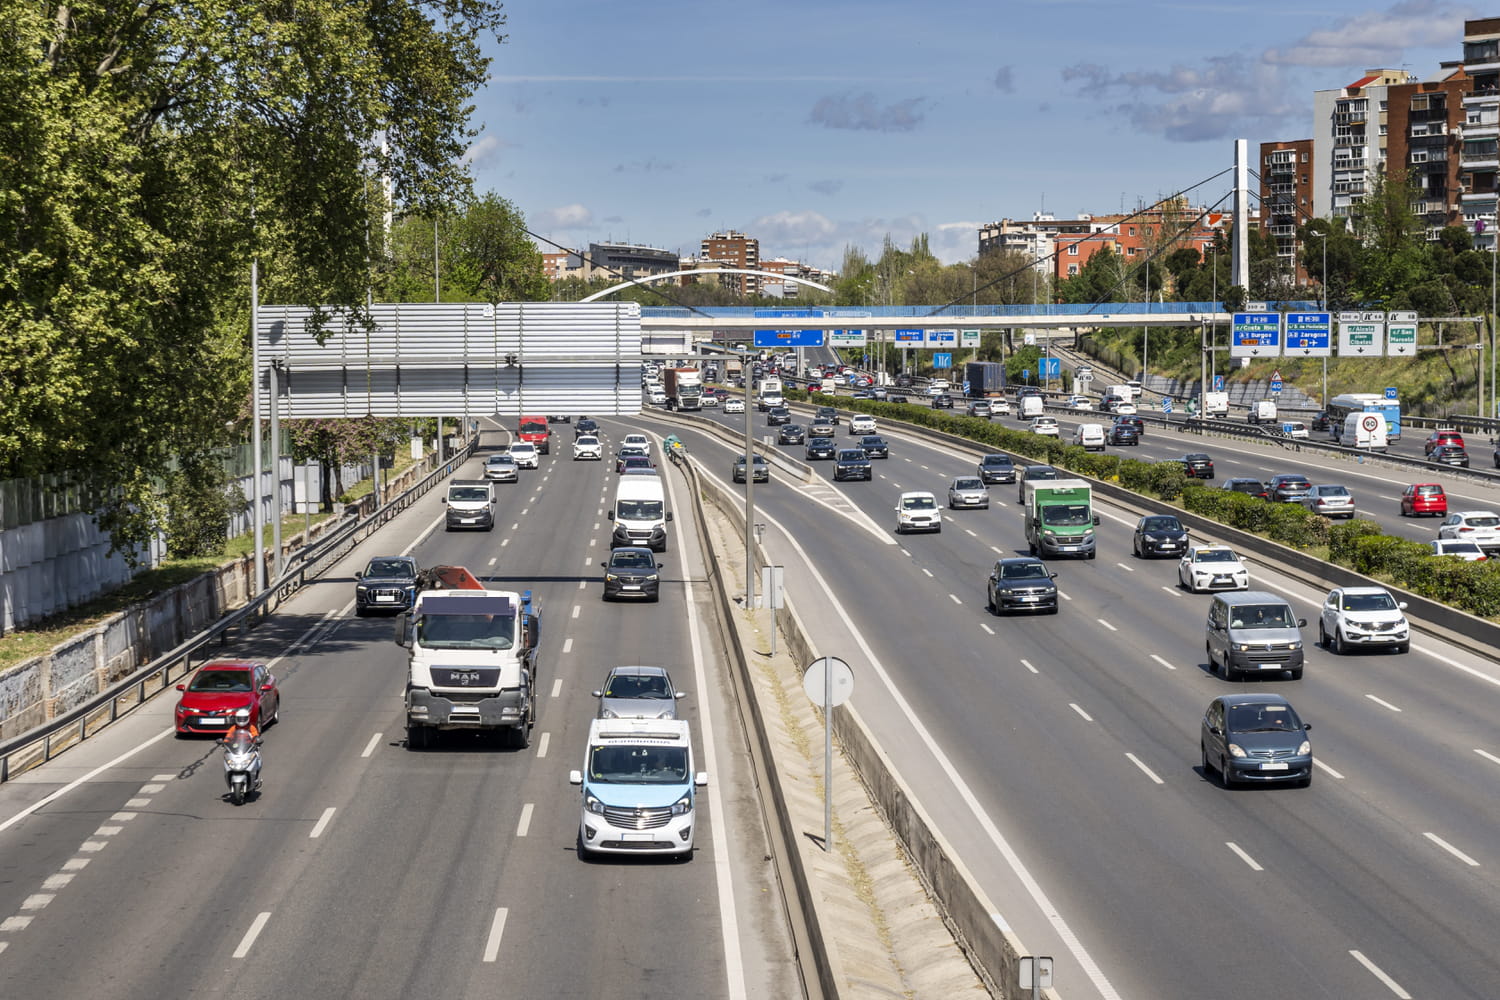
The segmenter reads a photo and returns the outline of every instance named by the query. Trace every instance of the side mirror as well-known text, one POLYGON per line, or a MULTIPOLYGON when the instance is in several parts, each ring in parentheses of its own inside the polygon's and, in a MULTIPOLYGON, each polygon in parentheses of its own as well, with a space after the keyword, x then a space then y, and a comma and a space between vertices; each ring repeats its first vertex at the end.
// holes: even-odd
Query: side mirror
POLYGON ((1398 610, 1406 610, 1408 606, 1408 602, 1398 602, 1398 610))
POLYGON ((260 690, 263 692, 269 692, 274 690, 274 683, 270 682, 262 684, 260 690))
POLYGON ((659 570, 665 568, 665 564, 660 562, 655 563, 655 568, 659 570))
POLYGON ((688 693, 683 691, 674 692, 674 699, 681 699, 686 697, 688 693))
POLYGON ((582 785, 582 773, 578 770, 570 770, 568 779, 570 784, 575 785, 582 785))
POLYGON ((595 690, 591 693, 593 697, 598 698, 602 697, 602 690, 595 690))
POLYGON ((176 690, 181 691, 186 691, 186 684, 176 684, 176 690))
POLYGON ((1049 579, 1057 579, 1057 573, 1055 572, 1049 572, 1049 579))
POLYGON ((1311 727, 1311 723, 1304 723, 1303 727, 1304 731, 1310 731, 1311 727))
POLYGON ((1217 735, 1222 735, 1222 732, 1220 728, 1216 726, 1210 726, 1208 731, 1212 734, 1217 735))
POLYGON ((694 785, 697 787, 705 787, 708 783, 708 772, 697 772, 694 779, 694 785))
POLYGON ((408 647, 410 643, 409 633, 410 623, 410 615, 406 611, 397 616, 395 628, 395 641, 399 646, 408 647))
POLYGON ((615 516, 615 511, 612 509, 608 510, 606 515, 608 520, 614 520, 615 516))
POLYGON ((1307 620, 1304 618, 1297 618, 1297 625, 1299 628, 1303 628, 1307 626, 1307 620))
POLYGON ((1100 515, 1094 514, 1092 518, 1092 524, 1096 526, 1101 525, 1101 520, 1100 515))
POLYGON ((354 573, 354 579, 361 580, 365 577, 363 571, 358 571, 354 573))

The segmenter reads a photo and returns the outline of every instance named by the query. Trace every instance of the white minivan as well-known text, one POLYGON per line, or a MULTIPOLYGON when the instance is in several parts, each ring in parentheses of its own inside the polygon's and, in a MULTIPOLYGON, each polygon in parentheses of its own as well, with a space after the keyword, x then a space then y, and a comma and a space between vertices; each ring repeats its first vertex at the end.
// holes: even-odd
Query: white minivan
POLYGON ((1388 447, 1388 425, 1384 415, 1377 412, 1357 412, 1346 415, 1338 443, 1343 446, 1364 450, 1386 452, 1388 447))
POLYGON ((1030 396, 1023 396, 1020 400, 1020 410, 1019 417, 1023 420, 1028 420, 1044 415, 1044 402, 1041 396, 1034 395, 1030 396))
POLYGON ((568 772, 570 784, 581 788, 582 800, 576 850, 581 858, 594 854, 662 854, 691 856, 694 844, 696 791, 708 784, 707 772, 695 772, 688 721, 673 719, 594 719, 590 724, 583 769, 568 772))
POLYGON ((614 505, 607 512, 608 519, 614 522, 611 547, 634 546, 646 546, 657 552, 665 552, 667 548, 666 523, 672 519, 672 513, 666 509, 663 482, 658 476, 625 475, 619 478, 614 505))

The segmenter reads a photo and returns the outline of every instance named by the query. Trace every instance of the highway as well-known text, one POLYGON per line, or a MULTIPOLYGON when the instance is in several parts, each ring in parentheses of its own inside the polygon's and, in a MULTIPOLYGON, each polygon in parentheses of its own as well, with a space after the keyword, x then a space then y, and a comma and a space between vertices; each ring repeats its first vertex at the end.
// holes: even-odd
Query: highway
MULTIPOLYGON (((993 487, 991 510, 949 512, 941 534, 895 537, 892 506, 901 489, 942 490, 953 476, 973 471, 974 457, 882 428, 893 449, 870 483, 831 484, 824 462, 808 485, 778 474, 756 494, 768 558, 786 566, 788 589, 823 652, 848 659, 858 678, 853 702, 1014 930, 1034 953, 1057 957, 1059 991, 1064 997, 1257 998, 1268 996, 1489 998, 1500 971, 1488 929, 1500 921, 1500 838, 1489 802, 1500 780, 1500 669, 1491 661, 1418 634, 1410 654, 1337 657, 1308 643, 1305 679, 1244 681, 1245 688, 1284 692, 1308 721, 1318 766, 1312 788, 1226 790, 1199 772, 1199 720, 1210 699, 1233 688, 1205 667, 1203 623, 1209 599, 1177 590, 1173 560, 1141 561, 1129 554, 1133 513, 1105 504, 1098 560, 1053 563, 1064 599, 1058 616, 1000 619, 985 612, 983 583, 994 558, 1026 551, 1013 488, 993 487)), ((1210 443, 1149 430, 1143 454, 1209 450, 1225 475, 1317 469, 1318 456, 1253 454, 1238 442, 1210 443)), ((1324 595, 1252 562, 1252 587, 1283 592, 1311 623, 1324 595)), ((709 472, 727 480, 732 451, 706 433, 680 432, 709 472)), ((1465 485, 1456 491, 1493 506, 1494 494, 1465 485)), ((1373 479, 1355 492, 1387 503, 1373 479)), ((718 416, 738 431, 743 418, 718 416)))
MULTIPOLYGON (((0 789, 0 972, 7 996, 39 998, 282 997, 789 997, 802 993, 739 725, 714 631, 689 501, 672 477, 675 519, 660 604, 603 604, 599 566, 610 545, 604 512, 614 489, 613 463, 570 462, 571 430, 563 424, 550 457, 516 484, 502 484, 495 532, 444 533, 439 494, 406 512, 228 653, 271 659, 283 693, 282 721, 265 733, 265 791, 239 809, 225 801, 221 759, 211 740, 178 740, 169 733, 174 698, 162 696, 94 739, 0 789), (425 753, 404 747, 404 657, 389 619, 352 617, 352 574, 369 556, 409 550, 426 566, 456 562, 510 589, 534 588, 542 609, 541 714, 528 751, 508 751, 484 740, 453 736, 425 753), (690 695, 681 705, 694 730, 698 768, 711 774, 701 798, 695 859, 685 864, 644 859, 585 863, 574 854, 580 799, 566 772, 580 766, 596 687, 609 665, 661 663, 690 695)), ((491 431, 468 473, 507 435, 491 431)))

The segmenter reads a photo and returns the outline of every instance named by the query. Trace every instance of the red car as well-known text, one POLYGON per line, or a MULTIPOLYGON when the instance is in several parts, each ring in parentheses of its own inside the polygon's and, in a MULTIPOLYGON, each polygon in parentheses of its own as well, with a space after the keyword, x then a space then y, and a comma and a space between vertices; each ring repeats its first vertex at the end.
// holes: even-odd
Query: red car
POLYGON ((1424 453, 1430 456, 1437 448, 1444 446, 1456 446, 1460 448, 1464 448, 1464 439, 1459 431, 1451 429, 1437 429, 1429 436, 1424 445, 1424 453))
POLYGON ((233 713, 240 708, 249 708, 252 722, 261 728, 277 721, 279 714, 279 692, 275 678, 265 664, 253 661, 217 660, 202 665, 189 683, 176 685, 183 692, 175 711, 176 732, 180 735, 227 732, 233 725, 233 713))
POLYGON ((1407 486, 1401 497, 1401 516, 1427 515, 1438 516, 1446 515, 1448 507, 1445 491, 1441 485, 1433 483, 1421 483, 1407 486))

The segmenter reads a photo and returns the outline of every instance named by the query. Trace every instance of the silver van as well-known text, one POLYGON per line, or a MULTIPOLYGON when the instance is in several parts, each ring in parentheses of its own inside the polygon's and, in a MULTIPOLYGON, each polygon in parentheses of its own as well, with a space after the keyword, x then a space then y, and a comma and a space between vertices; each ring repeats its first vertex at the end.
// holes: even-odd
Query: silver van
POLYGON ((1206 626, 1206 651, 1211 669, 1222 669, 1227 680, 1238 680, 1245 673, 1289 672, 1291 679, 1300 679, 1303 673, 1304 653, 1300 629, 1306 626, 1306 618, 1297 618, 1286 598, 1260 590, 1217 594, 1211 603, 1206 626))

